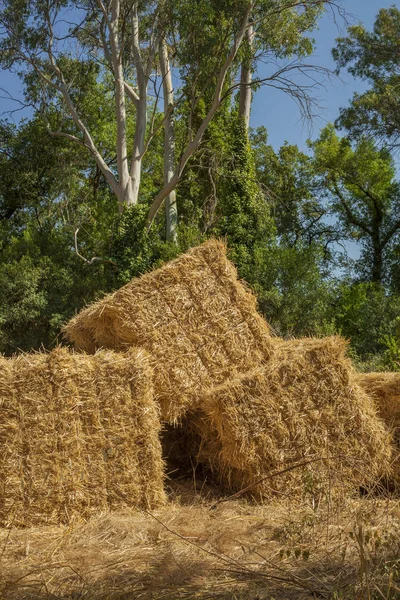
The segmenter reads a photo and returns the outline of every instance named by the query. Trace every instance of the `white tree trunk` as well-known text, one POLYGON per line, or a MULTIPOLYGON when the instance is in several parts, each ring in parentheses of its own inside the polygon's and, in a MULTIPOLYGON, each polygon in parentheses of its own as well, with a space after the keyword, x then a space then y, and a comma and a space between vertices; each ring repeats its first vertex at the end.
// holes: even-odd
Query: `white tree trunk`
POLYGON ((132 200, 131 204, 136 204, 138 201, 141 178, 142 162, 145 144, 145 139, 147 120, 147 91, 145 85, 143 90, 141 90, 136 112, 135 133, 134 137, 132 161, 131 164, 130 176, 132 191, 132 200))
POLYGON ((132 192, 132 200, 129 204, 137 204, 139 196, 139 192, 141 179, 142 161, 145 147, 145 141, 147 121, 147 74, 144 69, 140 48, 139 35, 139 23, 137 2, 132 6, 131 21, 131 43, 133 58, 136 70, 137 80, 137 84, 139 93, 135 103, 136 107, 136 116, 132 161, 131 159, 130 175, 132 192))
POLYGON ((223 88, 228 71, 234 60, 243 41, 245 33, 248 27, 249 18, 254 2, 249 2, 247 8, 244 19, 239 30, 236 35, 229 52, 220 70, 217 81, 213 99, 211 106, 193 138, 188 145, 182 154, 178 164, 175 169, 173 175, 168 184, 165 184, 163 188, 154 199, 150 207, 147 219, 149 229, 160 207, 170 192, 174 190, 182 175, 184 169, 188 161, 198 147, 207 128, 220 106, 223 100, 223 88))
MULTIPOLYGON (((161 38, 159 46, 159 53, 161 72, 163 83, 164 109, 164 116, 165 120, 164 127, 164 185, 168 185, 174 175, 175 159, 175 144, 174 117, 173 113, 174 97, 170 64, 168 54, 168 49, 165 40, 161 38)), ((177 224, 178 218, 176 198, 176 191, 174 189, 170 191, 165 200, 166 222, 166 240, 176 243, 177 239, 177 224)))
POLYGON ((133 195, 133 189, 130 177, 127 152, 127 132, 125 94, 125 86, 119 37, 119 28, 120 4, 119 0, 113 0, 112 5, 112 16, 109 27, 110 31, 111 57, 115 83, 115 97, 117 132, 117 165, 119 180, 120 192, 118 200, 120 210, 124 205, 128 206, 135 203, 135 199, 133 195))
MULTIPOLYGON (((239 99, 239 117, 243 119, 247 130, 249 128, 252 94, 251 86, 252 80, 252 76, 251 59, 248 59, 242 62, 241 69, 240 94, 239 99)), ((249 50, 252 54, 253 38, 253 27, 250 25, 246 31, 245 38, 249 50)))

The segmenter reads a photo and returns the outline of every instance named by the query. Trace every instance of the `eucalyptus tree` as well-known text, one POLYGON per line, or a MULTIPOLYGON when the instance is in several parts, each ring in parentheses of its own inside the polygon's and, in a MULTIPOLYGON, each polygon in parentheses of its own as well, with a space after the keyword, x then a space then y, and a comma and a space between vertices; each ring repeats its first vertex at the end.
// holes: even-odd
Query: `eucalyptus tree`
MULTIPOLYGON (((307 54, 311 43, 303 34, 314 25, 323 7, 334 3, 330 0, 221 0, 217 2, 180 0, 81 0, 77 3, 67 0, 3 0, 0 15, 0 57, 2 67, 15 70, 24 78, 26 92, 25 101, 33 105, 46 121, 50 135, 62 137, 87 149, 115 195, 120 211, 139 202, 143 161, 152 141, 164 126, 164 183, 149 206, 148 221, 149 226, 167 198, 167 236, 174 240, 177 218, 174 192, 188 162, 199 147, 205 132, 223 103, 230 101, 235 90, 265 84, 274 85, 293 95, 306 107, 309 99, 308 91, 292 81, 290 74, 309 68, 296 61, 282 65, 279 60, 293 54, 307 54), (114 106, 110 127, 115 140, 114 157, 105 152, 103 141, 91 122, 91 116, 105 108, 105 98, 112 98, 114 106), (265 59, 270 56, 270 72, 263 78, 240 77, 240 64, 254 68, 254 61, 265 59), (173 116, 183 122, 184 138, 179 154, 174 152, 173 116), (175 71, 180 93, 173 94, 171 74, 175 71), (161 119, 158 114, 159 100, 164 94, 164 114, 161 119), (203 107, 201 118, 194 123, 194 116, 201 103, 203 107), (247 55, 252 44, 260 53, 247 55)), ((250 94, 246 94, 240 106, 248 121, 250 94)))
POLYGON ((269 84, 290 95, 299 105, 304 117, 311 117, 313 97, 310 90, 315 82, 316 71, 322 73, 326 70, 315 65, 305 64, 302 59, 310 55, 314 49, 314 41, 309 35, 316 26, 324 11, 328 9, 335 10, 341 8, 335 2, 315 0, 309 0, 294 2, 267 0, 262 3, 262 14, 250 19, 241 51, 239 115, 249 127, 251 109, 252 89, 256 89, 262 84, 269 84), (304 82, 300 85, 295 83, 293 75, 301 72, 304 82), (259 66, 263 66, 264 76, 258 74, 259 66), (307 78, 310 85, 306 84, 307 78))
MULTIPOLYGON (((221 62, 227 42, 235 28, 240 11, 236 7, 242 2, 197 2, 195 12, 192 4, 182 0, 174 3, 174 9, 179 16, 171 20, 177 27, 170 33, 173 62, 179 70, 185 102, 183 113, 179 109, 174 112, 186 119, 185 129, 189 145, 181 147, 180 159, 172 179, 172 185, 180 181, 187 157, 194 157, 199 169, 198 177, 207 180, 209 191, 200 202, 212 208, 208 221, 213 222, 212 212, 217 208, 218 181, 223 176, 224 168, 220 165, 225 161, 219 154, 221 150, 220 144, 212 146, 216 125, 213 126, 214 133, 204 138, 204 133, 209 130, 209 116, 222 127, 230 126, 225 113, 227 105, 234 108, 239 118, 244 120, 246 137, 250 118, 252 91, 263 85, 269 85, 291 95, 298 103, 304 116, 311 117, 313 101, 312 89, 316 83, 316 73, 325 74, 326 70, 304 62, 304 58, 314 49, 313 41, 307 35, 315 26, 324 9, 335 6, 334 2, 321 1, 289 2, 285 0, 264 0, 253 3, 241 44, 226 74, 222 88, 218 84, 221 62), (232 102, 233 96, 238 89, 237 107, 232 102), (222 91, 218 98, 215 93, 219 86, 222 91), (295 78, 296 74, 301 74, 302 82, 295 78), (261 75, 256 69, 263 64, 261 75), (179 45, 173 44, 177 37, 180 41, 179 45), (196 137, 196 132, 202 134, 196 137)), ((150 223, 163 200, 166 190, 162 190, 151 206, 149 218, 150 223)), ((238 133, 233 131, 227 135, 233 139, 238 133)), ((226 156, 228 163, 231 157, 226 156)))

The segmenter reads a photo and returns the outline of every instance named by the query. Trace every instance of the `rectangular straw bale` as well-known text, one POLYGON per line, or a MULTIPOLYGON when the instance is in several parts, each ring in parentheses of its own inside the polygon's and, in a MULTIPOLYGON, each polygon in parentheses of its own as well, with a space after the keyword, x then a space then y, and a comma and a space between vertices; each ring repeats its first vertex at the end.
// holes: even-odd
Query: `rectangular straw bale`
POLYGON ((100 346, 120 350, 132 345, 142 347, 152 355, 155 374, 155 391, 162 410, 162 419, 172 423, 180 419, 205 391, 221 384, 236 374, 244 373, 267 361, 272 351, 272 338, 268 326, 257 312, 255 296, 238 279, 236 269, 227 259, 225 246, 221 241, 211 240, 181 256, 160 269, 133 280, 122 288, 85 309, 70 321, 64 328, 67 337, 78 348, 90 353, 100 346))
POLYGON ((163 485, 164 472, 159 439, 160 419, 153 397, 152 372, 146 352, 132 349, 127 354, 117 354, 111 351, 100 351, 95 356, 75 354, 64 348, 58 348, 48 354, 43 353, 24 355, 11 359, 2 359, 0 363, 0 438, 2 445, 0 460, 0 525, 5 526, 69 523, 72 518, 87 518, 101 511, 114 510, 124 506, 153 507, 165 501, 163 485))
POLYGON ((317 498, 325 493, 362 486, 368 486, 388 471, 391 457, 391 438, 383 423, 377 416, 372 401, 355 382, 351 364, 345 356, 346 342, 338 337, 322 339, 311 339, 277 342, 277 351, 268 364, 216 388, 203 399, 201 410, 191 416, 191 422, 199 436, 198 461, 209 465, 220 482, 225 483, 235 492, 252 485, 248 492, 256 498, 269 499, 273 494, 317 498), (309 463, 273 477, 269 474, 283 471, 292 465, 305 462, 309 463))
POLYGON ((394 458, 393 468, 397 485, 400 490, 400 373, 390 372, 378 372, 376 373, 363 373, 357 375, 357 383, 374 399, 378 413, 392 433, 396 447, 397 452, 394 458))

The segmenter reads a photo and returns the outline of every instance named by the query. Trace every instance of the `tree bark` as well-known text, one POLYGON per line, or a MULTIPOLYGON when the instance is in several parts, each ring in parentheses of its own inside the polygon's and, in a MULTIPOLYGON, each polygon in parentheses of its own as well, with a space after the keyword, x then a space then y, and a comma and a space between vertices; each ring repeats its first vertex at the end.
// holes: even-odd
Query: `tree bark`
POLYGON ((137 83, 139 93, 135 103, 136 105, 136 118, 133 151, 130 173, 132 189, 132 204, 136 204, 138 201, 141 178, 142 162, 145 145, 145 140, 147 121, 147 79, 143 63, 140 49, 139 32, 139 23, 137 2, 135 2, 132 8, 131 19, 131 44, 134 64, 136 69, 137 83))
POLYGON ((109 28, 110 32, 111 58, 115 83, 115 97, 117 132, 117 165, 119 180, 120 191, 118 200, 120 209, 125 205, 128 206, 137 202, 133 194, 133 188, 129 172, 127 150, 127 132, 125 96, 125 86, 121 54, 118 27, 119 29, 120 4, 119 0, 113 0, 112 5, 112 15, 109 28))
POLYGON ((130 175, 132 188, 132 204, 138 203, 140 184, 141 180, 142 160, 144 151, 147 120, 147 89, 145 88, 140 94, 136 115, 135 131, 130 175))
POLYGON ((252 79, 252 69, 251 60, 253 49, 253 26, 250 24, 245 33, 245 42, 248 47, 249 56, 248 56, 242 61, 241 68, 240 93, 239 96, 239 117, 244 120, 245 125, 247 130, 249 128, 251 107, 252 93, 251 87, 252 79))
MULTIPOLYGON (((164 185, 168 185, 172 178, 174 173, 175 153, 175 138, 173 109, 174 101, 172 78, 167 45, 165 39, 160 39, 159 48, 159 53, 161 72, 163 83, 164 109, 164 116, 165 120, 164 127, 164 185)), ((177 224, 178 218, 176 198, 176 192, 173 188, 166 197, 165 202, 166 226, 166 240, 176 243, 177 239, 177 224)))
POLYGON ((253 3, 249 1, 244 19, 227 56, 220 70, 217 81, 213 99, 211 106, 208 112, 194 136, 183 153, 171 179, 157 195, 153 201, 148 214, 147 222, 149 229, 157 213, 163 202, 170 192, 174 190, 182 175, 184 169, 188 161, 198 147, 207 128, 220 106, 223 100, 223 88, 228 71, 233 62, 242 43, 248 24, 249 16, 253 7, 253 3))
POLYGON ((373 258, 372 281, 375 283, 382 283, 382 269, 383 263, 382 248, 374 243, 373 250, 373 258))

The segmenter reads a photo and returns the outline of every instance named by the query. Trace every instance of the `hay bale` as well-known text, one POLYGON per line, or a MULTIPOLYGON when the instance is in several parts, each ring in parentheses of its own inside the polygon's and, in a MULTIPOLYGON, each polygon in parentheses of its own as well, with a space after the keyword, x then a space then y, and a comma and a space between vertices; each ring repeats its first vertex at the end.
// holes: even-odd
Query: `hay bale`
POLYGON ((400 488, 400 373, 378 372, 380 373, 363 373, 357 375, 357 383, 374 399, 378 413, 392 433, 397 452, 394 458, 393 467, 394 476, 393 481, 394 486, 400 488))
POLYGON ((181 256, 160 269, 133 280, 121 289, 82 311, 65 326, 64 331, 67 337, 78 348, 90 353, 100 346, 120 350, 132 345, 144 348, 152 355, 155 377, 155 393, 161 405, 163 419, 171 423, 177 422, 205 391, 221 384, 235 375, 246 372, 267 361, 272 351, 271 333, 266 323, 257 312, 255 296, 238 280, 235 268, 227 259, 225 246, 221 241, 211 240, 181 256))
POLYGON ((152 372, 146 353, 135 349, 119 355, 111 351, 102 351, 93 356, 74 354, 63 348, 58 348, 48 354, 43 353, 23 355, 0 361, 0 436, 1 444, 0 467, 0 526, 22 526, 67 523, 73 518, 87 518, 96 513, 126 506, 126 500, 130 506, 153 507, 164 501, 163 481, 164 477, 160 443, 158 437, 160 426, 158 410, 154 403, 152 385, 152 372))
POLYGON ((377 416, 372 401, 355 382, 351 364, 345 356, 346 342, 337 336, 321 340, 311 339, 277 342, 277 351, 268 364, 213 390, 203 400, 201 410, 190 418, 199 436, 198 461, 209 465, 217 479, 235 492, 253 484, 263 478, 264 480, 250 489, 249 493, 258 499, 268 499, 276 494, 317 499, 328 491, 334 492, 366 486, 374 482, 388 470, 391 456, 390 436, 384 425, 377 416), (306 465, 273 477, 269 475, 306 461, 306 465))
POLYGON ((379 372, 377 373, 363 373, 357 374, 357 382, 368 394, 372 396, 376 404, 377 409, 381 417, 394 433, 400 446, 400 373, 386 372, 379 372))

